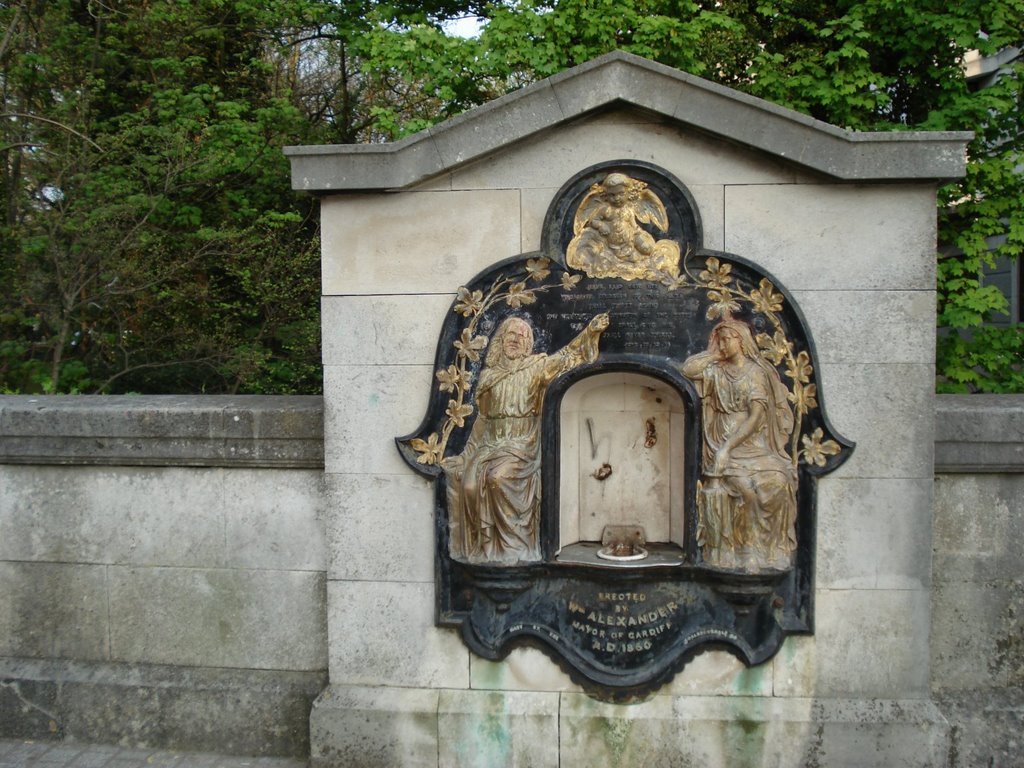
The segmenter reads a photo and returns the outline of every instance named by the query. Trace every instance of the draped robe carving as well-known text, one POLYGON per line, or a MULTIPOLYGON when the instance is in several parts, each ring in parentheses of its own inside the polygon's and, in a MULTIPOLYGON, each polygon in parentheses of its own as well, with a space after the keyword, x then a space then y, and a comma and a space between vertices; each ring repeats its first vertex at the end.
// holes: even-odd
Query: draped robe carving
POLYGON ((476 392, 477 417, 462 454, 443 460, 447 480, 451 557, 473 563, 510 563, 540 560, 539 515, 541 492, 540 422, 545 392, 551 381, 564 372, 597 359, 599 337, 608 324, 607 315, 597 315, 575 339, 553 354, 532 354, 533 341, 532 328, 522 318, 508 318, 495 333, 476 392), (514 358, 507 353, 506 335, 526 332, 525 351, 514 358))

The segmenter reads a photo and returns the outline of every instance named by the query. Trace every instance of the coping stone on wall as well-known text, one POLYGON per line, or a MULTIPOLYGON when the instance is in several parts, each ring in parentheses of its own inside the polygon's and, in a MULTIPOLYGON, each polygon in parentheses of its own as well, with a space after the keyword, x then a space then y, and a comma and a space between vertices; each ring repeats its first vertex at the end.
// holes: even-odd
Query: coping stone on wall
POLYGON ((9 658, 0 658, 0 738, 77 741, 217 752, 224 754, 304 757, 309 754, 309 715, 314 699, 327 683, 326 671, 253 670, 9 658))
POLYGON ((790 161, 797 166, 842 181, 944 180, 963 176, 966 161, 965 146, 974 137, 972 132, 852 132, 818 121, 797 112, 619 50, 543 80, 392 144, 295 146, 283 148, 291 160, 293 188, 313 192, 404 189, 562 123, 598 111, 633 106, 721 138, 790 161))
POLYGON ((1024 473, 1024 395, 972 395, 941 395, 936 398, 935 472, 940 473, 1024 473))
POLYGON ((293 468, 323 468, 323 401, 321 396, 221 396, 207 395, 111 396, 16 396, 0 396, 0 464, 203 466, 293 468))

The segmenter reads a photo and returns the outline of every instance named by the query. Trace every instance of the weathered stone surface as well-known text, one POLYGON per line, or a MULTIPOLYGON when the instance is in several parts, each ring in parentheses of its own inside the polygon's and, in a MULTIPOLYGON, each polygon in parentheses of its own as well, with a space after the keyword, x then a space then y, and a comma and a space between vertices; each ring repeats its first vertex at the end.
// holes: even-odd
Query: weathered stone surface
POLYGON ((324 574, 316 572, 165 568, 108 567, 111 659, 116 661, 260 669, 286 669, 305 671, 324 669, 326 659, 326 646, 324 574))
POLYGON ((329 579, 370 581, 425 582, 433 584, 435 526, 433 512, 433 484, 418 476, 386 475, 326 475, 330 514, 327 530, 330 565, 328 575, 329 579))
POLYGON ((104 566, 70 565, 55 563, 0 562, 0 638, 0 656, 18 656, 34 658, 70 658, 86 660, 102 660, 108 658, 108 619, 104 566))
POLYGON ((227 566, 232 568, 283 571, 324 571, 327 567, 327 553, 324 516, 325 512, 325 491, 322 472, 243 470, 224 472, 224 534, 227 566))
MULTIPOLYGON (((648 115, 626 112, 579 121, 556 132, 543 133, 528 143, 513 146, 455 171, 452 175, 453 189, 526 189, 558 187, 577 173, 592 165, 614 159, 655 163, 674 175, 685 185, 762 184, 792 184, 795 180, 793 167, 748 150, 669 123, 652 122, 648 115)), ((709 215, 721 215, 721 209, 711 209, 709 215)))
POLYGON ((935 282, 935 234, 934 189, 931 185, 890 187, 871 190, 869 194, 861 187, 822 185, 738 185, 725 187, 725 250, 758 263, 790 290, 933 290, 935 282))
POLYGON ((322 291, 324 295, 376 294, 381 292, 403 294, 428 293, 451 293, 457 285, 466 282, 491 263, 518 254, 521 240, 519 194, 514 190, 481 190, 470 192, 420 192, 401 195, 332 197, 322 201, 322 291))
POLYGON ((463 691, 440 691, 438 717, 439 744, 438 764, 455 768, 506 766, 532 766, 557 768, 560 763, 557 749, 553 748, 559 741, 559 697, 558 693, 463 691))
POLYGON ((328 617, 330 669, 333 683, 352 685, 453 688, 464 689, 469 687, 469 652, 455 630, 434 626, 434 584, 357 581, 330 581, 328 585, 329 603, 328 617))
POLYGON ((682 671, 659 693, 684 696, 772 696, 772 673, 771 664, 748 667, 729 652, 717 650, 706 650, 688 662, 682 671))
MULTIPOLYGON (((426 295, 350 296, 325 296, 322 301, 322 320, 324 331, 322 358, 324 365, 434 365, 437 342, 445 318, 455 297, 453 282, 449 293, 426 295)), ((453 275, 454 280, 470 280, 474 275, 466 274, 461 276, 453 275)))
POLYGON ((322 465, 322 398, 313 396, 166 396, 117 397, 97 396, 0 396, 0 463, 219 466, 267 466, 316 468, 322 465))
POLYGON ((563 694, 561 708, 561 765, 654 766, 794 766, 874 766, 878 768, 917 766, 931 768, 944 762, 947 746, 947 726, 933 705, 927 701, 787 699, 768 697, 681 697, 659 696, 630 708, 598 703, 579 694, 563 694))
POLYGON ((7 466, 0 473, 4 493, 0 502, 0 558, 75 563, 102 563, 193 566, 222 566, 225 562, 223 505, 225 475, 222 469, 67 467, 7 466))
POLYGON ((707 184, 692 184, 687 186, 693 198, 700 216, 703 232, 703 246, 709 249, 724 250, 724 207, 725 185, 707 184))
POLYGON ((983 583, 1024 578, 1024 555, 1020 544, 1024 539, 1024 473, 1018 474, 938 474, 935 481, 934 573, 937 582, 964 582, 983 583))
POLYGON ((932 624, 931 655, 933 666, 933 688, 938 691, 975 690, 1016 688, 1024 691, 1024 580, 1021 569, 1005 580, 986 582, 936 582, 932 598, 932 624))
POLYGON ((931 768, 944 764, 948 748, 948 727, 930 701, 784 698, 758 697, 657 696, 642 703, 625 706, 602 704, 580 693, 557 694, 441 691, 412 688, 359 688, 333 685, 315 704, 313 712, 313 768, 340 768, 344 766, 560 765, 565 766, 706 766, 720 768, 743 765, 871 767, 916 766, 931 768))
POLYGON ((305 756, 309 751, 308 719, 312 701, 326 682, 326 672, 296 672, 218 669, 2 658, 0 668, 0 737, 33 739, 61 738, 69 740, 116 743, 138 747, 158 745, 165 748, 214 751, 224 754, 305 756))
POLYGON ((794 291, 793 298, 808 322, 820 363, 916 363, 933 364, 935 349, 934 293, 928 291, 851 291, 835 290, 805 291, 794 291))
POLYGON ((430 390, 435 384, 432 366, 325 366, 324 373, 326 446, 325 451, 325 469, 327 473, 357 474, 408 474, 408 468, 402 459, 394 442, 396 436, 408 434, 416 428, 425 413, 430 390))
POLYGON ((521 190, 521 233, 520 252, 525 253, 535 251, 542 247, 542 233, 544 220, 548 209, 558 189, 556 185, 542 188, 521 190))
POLYGON ((1024 395, 942 395, 937 398, 936 471, 948 473, 964 472, 981 473, 1006 472, 1024 472, 1024 395))
POLYGON ((994 690, 988 688, 975 691, 940 692, 936 698, 937 705, 950 723, 950 742, 948 768, 975 768, 980 765, 995 768, 1012 768, 1021 765, 1024 748, 1024 686, 1013 689, 994 690))
POLYGON ((439 738, 438 729, 439 691, 435 689, 366 687, 331 684, 314 703, 310 719, 312 768, 392 768, 399 766, 414 768, 438 767, 439 738))
POLYGON ((824 399, 832 425, 846 438, 857 444, 850 459, 828 478, 909 478, 928 479, 933 476, 934 394, 934 369, 932 365, 912 364, 821 364, 817 373, 819 403, 824 399))
POLYGON ((555 662, 542 651, 534 647, 524 646, 511 651, 506 658, 497 662, 491 661, 470 653, 470 687, 474 689, 514 691, 565 691, 582 692, 582 688, 574 683, 565 672, 561 670, 555 662))
POLYGON ((925 479, 842 479, 824 478, 818 483, 816 583, 819 588, 833 589, 892 590, 929 588, 931 580, 931 507, 932 481, 925 479))
POLYGON ((929 695, 928 645, 929 627, 929 592, 925 590, 820 590, 816 592, 814 636, 790 636, 772 661, 774 678, 773 689, 775 696, 799 697, 923 699, 929 695))

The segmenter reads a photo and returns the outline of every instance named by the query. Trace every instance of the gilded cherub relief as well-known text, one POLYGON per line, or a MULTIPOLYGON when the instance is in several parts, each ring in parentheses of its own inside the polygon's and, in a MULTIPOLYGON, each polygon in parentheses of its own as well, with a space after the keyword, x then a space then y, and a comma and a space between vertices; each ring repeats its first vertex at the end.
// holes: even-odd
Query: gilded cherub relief
POLYGON ((664 204, 645 183, 618 172, 609 174, 601 183, 592 185, 577 210, 574 220, 574 235, 566 251, 567 266, 584 271, 589 277, 656 280, 678 277, 679 271, 680 245, 669 239, 658 240, 640 225, 651 225, 664 234, 670 224, 664 204))

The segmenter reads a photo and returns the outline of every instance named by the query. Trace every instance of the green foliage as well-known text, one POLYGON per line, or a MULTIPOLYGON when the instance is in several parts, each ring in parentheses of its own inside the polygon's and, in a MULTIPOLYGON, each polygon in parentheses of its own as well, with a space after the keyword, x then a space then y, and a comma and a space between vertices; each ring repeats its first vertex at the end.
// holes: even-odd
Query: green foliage
POLYGON ((54 0, 4 5, 2 21, 14 43, 2 56, 5 112, 26 116, 2 123, 3 181, 9 200, 2 240, 4 260, 3 343, 0 347, 0 388, 26 392, 121 391, 293 392, 319 390, 317 249, 311 202, 291 193, 282 145, 307 141, 309 123, 285 91, 277 92, 267 83, 266 41, 257 2, 203 0, 94 4, 54 0))
MULTIPOLYGON (((467 105, 474 93, 450 82, 453 77, 471 78, 481 96, 489 89, 502 93, 619 48, 733 87, 852 130, 974 130, 977 136, 969 148, 967 176, 939 190, 939 241, 947 245, 938 264, 938 317, 944 331, 938 346, 938 388, 944 391, 1021 391, 1021 339, 1024 327, 994 328, 984 324, 1007 309, 1005 296, 983 282, 982 269, 998 256, 1020 259, 1024 244, 1023 101, 1024 61, 1011 55, 1024 29, 1024 0, 975 0, 949 5, 923 0, 640 0, 517 0, 488 7, 481 39, 446 50, 437 72, 424 77, 422 61, 402 61, 418 55, 418 46, 404 47, 418 34, 408 29, 390 29, 388 68, 394 73, 412 71, 441 104, 438 116, 467 105), (972 51, 1003 58, 998 79, 981 89, 969 86, 964 64, 972 51)), ((389 113, 386 132, 393 137, 423 125, 422 116, 403 124, 389 113)))
POLYGON ((995 329, 984 324, 1006 309, 1004 298, 980 276, 996 255, 1019 258, 1024 246, 1022 62, 1004 53, 1022 40, 1024 0, 970 0, 952 5, 923 0, 439 0, 146 0, 0 0, 0 184, 5 204, 0 219, 0 392, 311 392, 319 389, 318 233, 313 201, 289 191, 285 144, 392 141, 544 77, 613 50, 626 50, 854 130, 975 130, 966 178, 939 190, 939 240, 948 245, 938 261, 939 387, 959 391, 1021 391, 1021 329, 995 329), (1003 56, 1001 76, 990 88, 970 88, 963 65, 971 50, 1003 56), (485 23, 478 39, 460 39, 445 32, 445 21, 461 14, 481 15, 485 23))

